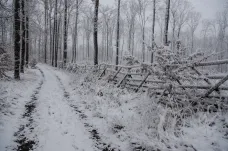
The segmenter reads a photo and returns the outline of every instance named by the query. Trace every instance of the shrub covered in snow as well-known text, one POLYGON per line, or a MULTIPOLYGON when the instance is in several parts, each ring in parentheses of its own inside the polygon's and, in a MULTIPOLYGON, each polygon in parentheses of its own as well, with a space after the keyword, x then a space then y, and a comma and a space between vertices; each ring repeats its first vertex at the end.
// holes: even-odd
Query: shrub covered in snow
MULTIPOLYGON (((81 72, 82 68, 77 68, 77 78, 74 77, 78 87, 75 91, 81 94, 83 98, 81 104, 88 113, 89 116, 96 126, 99 127, 99 132, 113 139, 113 135, 120 141, 117 143, 129 144, 133 149, 129 150, 185 150, 189 151, 202 150, 207 150, 211 151, 218 150, 222 151, 228 147, 227 143, 228 130, 227 121, 227 107, 228 103, 219 99, 200 98, 203 91, 195 89, 184 89, 179 86, 186 84, 202 84, 202 77, 196 74, 194 68, 195 64, 205 59, 204 54, 200 53, 196 53, 189 57, 185 57, 182 49, 174 53, 166 47, 161 47, 156 49, 156 63, 152 65, 146 64, 141 64, 145 69, 160 80, 165 81, 164 85, 155 84, 152 86, 161 86, 163 89, 159 95, 154 89, 149 89, 147 93, 136 93, 130 89, 122 89, 118 88, 114 85, 107 82, 110 78, 108 73, 102 79, 104 80, 98 80, 100 73, 91 71, 81 72)), ((125 55, 127 61, 125 65, 135 65, 134 57, 125 55)))
POLYGON ((33 58, 30 63, 31 68, 36 68, 37 62, 38 61, 34 58, 33 58))
POLYGON ((2 48, 0 48, 0 78, 2 78, 6 76, 5 73, 6 71, 10 69, 11 62, 10 57, 10 55, 2 48))

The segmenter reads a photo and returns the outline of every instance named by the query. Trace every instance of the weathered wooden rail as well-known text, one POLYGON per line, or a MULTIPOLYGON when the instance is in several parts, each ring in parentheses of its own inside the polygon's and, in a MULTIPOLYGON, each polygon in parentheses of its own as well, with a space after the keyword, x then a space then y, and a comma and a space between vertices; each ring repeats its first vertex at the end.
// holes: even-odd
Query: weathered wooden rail
MULTIPOLYGON (((150 66, 152 68, 155 64, 144 66, 139 65, 133 66, 127 66, 107 64, 104 63, 97 66, 93 66, 73 64, 67 64, 65 68, 67 70, 74 72, 78 69, 85 70, 90 70, 95 69, 100 71, 99 80, 106 76, 109 77, 107 82, 114 82, 114 84, 117 84, 117 87, 127 87, 132 89, 137 92, 141 89, 149 89, 155 92, 159 91, 163 92, 170 89, 179 89, 185 92, 188 97, 192 97, 187 92, 193 90, 199 91, 197 90, 202 91, 201 96, 202 98, 209 97, 217 97, 215 98, 224 97, 228 97, 228 84, 225 82, 228 81, 228 73, 222 74, 217 74, 209 75, 211 74, 206 74, 197 69, 199 67, 207 67, 217 65, 228 65, 228 60, 220 60, 218 61, 202 62, 189 65, 188 69, 195 73, 196 80, 192 83, 188 83, 180 79, 167 79, 166 75, 157 75, 149 70, 150 66)), ((177 66, 173 64, 169 66, 177 66)), ((177 93, 183 94, 178 92, 174 92, 177 93)))
MULTIPOLYGON (((133 89, 137 92, 142 88, 151 89, 155 91, 158 90, 163 90, 168 89, 169 85, 167 84, 171 81, 164 80, 160 80, 162 79, 161 77, 157 78, 155 77, 158 75, 155 75, 147 70, 148 69, 144 70, 142 66, 119 66, 103 64, 102 66, 101 64, 102 69, 102 73, 99 78, 100 79, 106 75, 106 74, 113 77, 107 80, 111 81, 115 81, 118 87, 122 86, 123 87, 129 87, 133 89), (117 68, 118 66, 118 70, 114 70, 117 68), (141 72, 144 71, 146 72, 141 72)), ((195 76, 197 77, 197 81, 201 80, 201 84, 199 85, 193 84, 184 84, 186 83, 177 79, 176 84, 171 86, 173 87, 171 88, 179 88, 185 90, 205 90, 202 93, 201 97, 228 97, 228 84, 226 84, 226 81, 228 81, 228 73, 224 74, 211 75, 202 73, 197 69, 195 68, 200 67, 205 67, 224 64, 228 65, 228 60, 218 60, 220 61, 202 62, 194 64, 194 66, 189 66, 190 69, 194 72, 195 72, 195 76), (212 93, 216 93, 216 95, 212 95, 212 93), (223 90, 223 93, 219 92, 223 90), (202 84, 203 82, 206 84, 202 84)))

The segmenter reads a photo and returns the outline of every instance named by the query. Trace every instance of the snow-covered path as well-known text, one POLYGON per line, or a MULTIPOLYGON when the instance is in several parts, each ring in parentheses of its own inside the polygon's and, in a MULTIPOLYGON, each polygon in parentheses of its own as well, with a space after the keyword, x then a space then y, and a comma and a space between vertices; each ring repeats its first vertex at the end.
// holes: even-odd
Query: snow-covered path
MULTIPOLYGON (((45 151, 76 151, 74 150, 83 151, 92 151, 97 150, 89 132, 84 126, 84 123, 81 122, 79 117, 69 103, 69 96, 65 96, 65 89, 62 84, 62 81, 56 76, 54 72, 54 68, 49 67, 45 65, 39 65, 38 67, 41 73, 40 76, 41 81, 38 86, 35 90, 31 90, 32 93, 30 93, 31 97, 27 99, 26 104, 25 102, 24 112, 18 120, 17 125, 12 125, 12 127, 18 127, 16 131, 14 129, 14 136, 12 136, 11 143, 10 145, 5 144, 6 146, 5 150, 9 151, 12 150, 22 150, 26 151, 30 150, 45 151)), ((8 133, 6 135, 13 135, 8 133)))
POLYGON ((36 112, 33 116, 33 118, 36 122, 37 126, 34 133, 38 136, 38 145, 37 150, 42 151, 49 151, 53 150, 57 151, 61 151, 68 150, 66 151, 81 150, 85 150, 87 151, 94 150, 92 147, 93 142, 89 137, 89 135, 84 126, 80 121, 77 116, 67 103, 67 99, 64 95, 64 92, 60 85, 60 83, 57 78, 52 71, 52 69, 45 66, 38 66, 43 71, 45 79, 43 86, 38 96, 37 104, 36 108, 36 112))

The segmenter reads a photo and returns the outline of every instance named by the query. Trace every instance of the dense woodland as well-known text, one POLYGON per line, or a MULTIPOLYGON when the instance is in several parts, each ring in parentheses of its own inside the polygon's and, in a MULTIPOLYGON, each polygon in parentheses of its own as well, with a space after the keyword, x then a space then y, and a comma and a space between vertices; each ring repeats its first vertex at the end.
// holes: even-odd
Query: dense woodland
POLYGON ((18 150, 27 151, 31 150, 56 151, 153 151, 227 151, 228 143, 228 0, 204 0, 216 3, 224 2, 223 8, 213 16, 208 19, 195 8, 198 4, 191 0, 114 0, 107 5, 103 4, 102 0, 0 0, 0 151, 18 150))
MULTIPOLYGON (((15 66, 16 70, 23 72, 24 68, 29 62, 34 61, 46 63, 56 67, 62 63, 70 63, 97 64, 104 62, 115 64, 121 64, 123 56, 127 54, 136 57, 140 62, 153 63, 156 59, 156 48, 165 45, 169 46, 173 52, 183 49, 183 56, 189 56, 195 52, 214 53, 212 60, 220 60, 228 58, 228 36, 227 32, 228 22, 228 4, 210 20, 202 18, 200 13, 196 11, 189 0, 121 0, 115 1, 114 5, 103 5, 99 4, 99 0, 36 0, 15 0, 14 2, 6 0, 1 0, 0 5, 1 9, 0 14, 0 21, 1 35, 0 40, 1 47, 9 56, 12 61, 15 60, 15 66)), ((218 70, 222 72, 227 71, 227 68, 221 66, 218 70)), ((17 79, 19 75, 15 75, 17 79)))

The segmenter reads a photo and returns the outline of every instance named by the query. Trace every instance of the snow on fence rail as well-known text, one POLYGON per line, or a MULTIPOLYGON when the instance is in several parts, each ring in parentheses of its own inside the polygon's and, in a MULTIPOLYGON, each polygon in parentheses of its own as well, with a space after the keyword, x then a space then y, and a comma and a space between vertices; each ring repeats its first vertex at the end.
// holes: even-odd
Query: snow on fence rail
MULTIPOLYGON (((228 98, 228 86, 225 84, 228 79, 228 73, 225 74, 213 75, 206 74, 195 68, 199 67, 203 67, 217 65, 228 64, 228 60, 217 60, 219 61, 204 62, 196 63, 187 67, 182 70, 191 69, 189 72, 193 72, 192 76, 194 76, 192 81, 190 83, 180 79, 176 78, 167 78, 167 75, 163 75, 155 72, 151 72, 151 68, 156 67, 156 64, 146 65, 127 66, 108 64, 103 63, 99 65, 95 66, 91 65, 92 66, 86 65, 79 65, 74 63, 70 63, 65 66, 65 69, 73 72, 79 69, 84 70, 91 70, 93 69, 100 70, 100 74, 99 79, 101 79, 106 76, 108 78, 108 82, 114 82, 119 87, 127 87, 133 89, 137 92, 141 89, 149 89, 155 92, 161 93, 162 95, 166 91, 171 91, 171 89, 181 90, 183 91, 176 91, 175 94, 185 94, 189 97, 192 97, 188 93, 189 90, 193 90, 196 91, 200 90, 202 94, 197 94, 197 97, 205 98, 209 97, 222 98, 228 98), (212 95, 214 93, 217 95, 212 95)), ((173 64, 170 66, 178 66, 173 64)), ((171 76, 173 75, 168 75, 171 76)))

